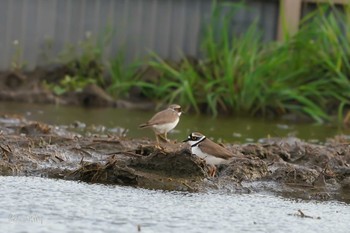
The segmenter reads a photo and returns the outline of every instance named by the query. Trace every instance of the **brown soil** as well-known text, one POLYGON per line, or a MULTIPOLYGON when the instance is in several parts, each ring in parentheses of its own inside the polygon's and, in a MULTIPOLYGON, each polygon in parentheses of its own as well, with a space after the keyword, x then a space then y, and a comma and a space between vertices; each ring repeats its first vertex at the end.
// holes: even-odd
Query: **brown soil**
MULTIPOLYGON (((55 84, 59 83, 66 75, 71 75, 72 71, 66 66, 53 66, 51 67, 39 67, 32 71, 6 71, 0 72, 0 101, 9 101, 35 103, 55 104, 66 105, 78 105, 88 107, 113 107, 133 109, 154 109, 154 104, 147 102, 143 99, 139 98, 134 98, 133 101, 123 100, 116 100, 109 95, 107 92, 97 85, 93 84, 89 84, 81 91, 68 91, 61 95, 57 95, 46 87, 43 83, 55 84)), ((137 93, 133 96, 137 97, 137 93)))
POLYGON ((40 176, 100 183, 126 185, 154 189, 199 192, 209 190, 215 190, 244 193, 255 192, 273 192, 284 196, 323 200, 335 199, 350 202, 350 151, 349 142, 340 136, 328 141, 325 145, 310 144, 295 138, 279 139, 270 139, 260 144, 226 145, 236 156, 226 164, 219 166, 216 178, 208 177, 208 167, 202 160, 191 154, 187 145, 183 143, 173 143, 163 144, 163 149, 154 148, 154 141, 135 139, 131 139, 115 136, 96 136, 86 137, 52 126, 36 122, 31 122, 19 117, 0 117, 0 175, 21 175, 40 176))

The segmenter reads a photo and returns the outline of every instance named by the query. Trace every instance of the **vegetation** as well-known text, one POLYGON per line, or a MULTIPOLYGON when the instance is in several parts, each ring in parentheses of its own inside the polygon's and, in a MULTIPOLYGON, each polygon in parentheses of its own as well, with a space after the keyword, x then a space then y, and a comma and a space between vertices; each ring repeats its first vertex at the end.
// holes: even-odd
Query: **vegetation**
MULTIPOLYGON (((166 103, 176 102, 197 112, 206 112, 215 115, 222 112, 229 113, 242 113, 254 115, 279 115, 287 113, 293 113, 307 115, 319 122, 326 120, 336 113, 341 119, 345 107, 349 105, 350 97, 350 30, 350 15, 348 11, 343 12, 331 7, 322 7, 305 17, 300 26, 300 31, 294 36, 285 35, 283 42, 262 42, 262 34, 258 28, 257 22, 253 23, 244 33, 238 35, 233 33, 232 18, 238 8, 236 4, 229 10, 222 11, 219 4, 213 9, 211 22, 204 30, 201 45, 203 59, 194 60, 184 56, 179 63, 174 64, 161 58, 155 53, 151 53, 151 60, 146 64, 159 74, 152 80, 145 80, 139 72, 141 66, 138 62, 127 66, 122 52, 102 68, 106 69, 111 82, 108 86, 107 90, 116 97, 125 97, 131 88, 138 87, 142 94, 151 100, 166 103)), ((103 84, 102 72, 91 74, 89 68, 92 60, 102 64, 100 57, 102 47, 96 51, 91 48, 85 48, 93 54, 82 55, 79 60, 79 69, 85 73, 76 71, 76 75, 84 80, 90 80, 101 85, 103 84)))
POLYGON ((185 58, 180 66, 174 67, 155 55, 155 61, 150 62, 151 66, 162 71, 161 88, 156 83, 153 89, 157 98, 170 102, 176 101, 183 105, 190 105, 196 112, 207 110, 214 114, 221 112, 257 114, 265 115, 270 114, 278 115, 290 112, 306 114, 319 122, 329 119, 332 110, 337 109, 340 118, 344 107, 349 104, 350 86, 348 75, 350 71, 350 49, 349 40, 350 33, 347 14, 342 13, 333 8, 330 13, 328 8, 320 8, 315 12, 306 17, 300 26, 300 31, 293 37, 286 36, 284 42, 277 42, 263 43, 256 23, 252 24, 245 33, 238 35, 232 35, 230 25, 234 12, 222 13, 218 7, 213 10, 211 24, 206 28, 204 38, 202 42, 202 49, 205 58, 194 65, 185 58), (223 26, 217 30, 219 24, 223 26))
POLYGON ((111 94, 116 97, 127 97, 132 87, 133 87, 139 82, 137 72, 140 66, 139 62, 135 62, 131 64, 126 64, 124 54, 121 52, 108 62, 108 70, 111 81, 111 85, 108 87, 107 91, 111 94))
POLYGON ((23 69, 26 65, 24 61, 22 59, 22 51, 20 43, 18 40, 14 40, 13 43, 13 53, 11 65, 11 70, 14 71, 19 71, 23 69))
POLYGON ((58 63, 67 66, 67 72, 63 78, 57 83, 45 83, 47 87, 53 90, 58 95, 64 94, 68 91, 81 91, 86 85, 94 83, 100 86, 105 86, 105 82, 104 75, 106 68, 103 61, 103 57, 105 53, 105 49, 111 40, 112 31, 107 29, 102 38, 96 42, 96 40, 88 31, 85 39, 79 42, 77 46, 68 44, 58 57, 58 63))

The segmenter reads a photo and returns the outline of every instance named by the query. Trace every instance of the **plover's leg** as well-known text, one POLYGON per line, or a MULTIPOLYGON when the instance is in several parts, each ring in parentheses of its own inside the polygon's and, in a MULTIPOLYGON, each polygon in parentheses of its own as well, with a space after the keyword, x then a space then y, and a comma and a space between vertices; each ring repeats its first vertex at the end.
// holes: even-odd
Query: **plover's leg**
POLYGON ((167 137, 167 132, 165 132, 164 135, 165 140, 168 142, 170 142, 170 141, 167 137))
POLYGON ((155 134, 156 138, 156 143, 157 141, 156 145, 159 146, 160 142, 159 144, 159 138, 157 134, 155 134))
POLYGON ((160 147, 159 135, 158 134, 154 134, 156 135, 156 140, 157 142, 155 146, 157 149, 162 149, 161 145, 160 147))
POLYGON ((215 177, 217 168, 216 167, 215 165, 208 165, 209 170, 208 173, 210 177, 215 177))
POLYGON ((165 142, 169 142, 169 141, 166 137, 166 133, 164 134, 159 134, 158 136, 165 142))

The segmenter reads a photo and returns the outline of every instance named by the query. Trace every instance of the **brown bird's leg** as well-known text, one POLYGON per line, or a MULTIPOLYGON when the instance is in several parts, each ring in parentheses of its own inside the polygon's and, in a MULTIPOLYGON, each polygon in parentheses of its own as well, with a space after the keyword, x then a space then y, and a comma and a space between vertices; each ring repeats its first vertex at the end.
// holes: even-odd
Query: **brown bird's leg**
POLYGON ((155 134, 156 138, 156 143, 155 147, 159 149, 161 148, 160 145, 159 138, 158 134, 155 134))
POLYGON ((215 165, 210 165, 208 166, 209 170, 208 173, 210 177, 215 177, 217 168, 216 167, 215 165))
POLYGON ((167 132, 165 132, 164 135, 165 140, 168 142, 171 140, 167 139, 167 132))
POLYGON ((169 141, 166 137, 166 133, 162 134, 157 135, 165 142, 169 142, 169 141))
POLYGON ((156 134, 156 142, 157 140, 156 147, 159 148, 160 147, 159 142, 158 134, 156 134))

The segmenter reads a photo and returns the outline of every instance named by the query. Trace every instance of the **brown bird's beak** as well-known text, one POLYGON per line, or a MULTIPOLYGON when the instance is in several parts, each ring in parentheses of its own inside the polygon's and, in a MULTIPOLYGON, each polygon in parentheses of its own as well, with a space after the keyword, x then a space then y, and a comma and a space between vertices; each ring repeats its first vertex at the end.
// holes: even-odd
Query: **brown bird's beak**
POLYGON ((185 142, 189 141, 188 137, 187 139, 183 140, 183 142, 185 142))

